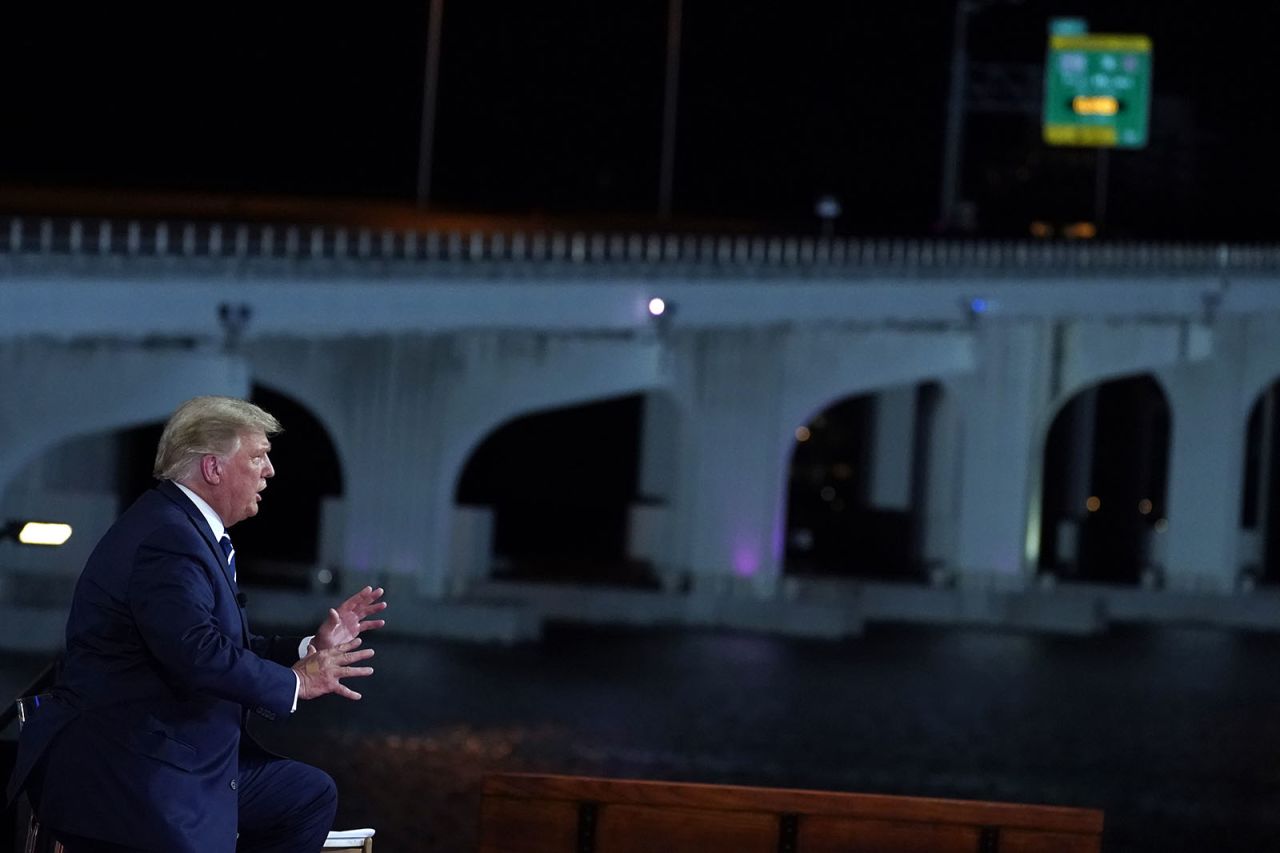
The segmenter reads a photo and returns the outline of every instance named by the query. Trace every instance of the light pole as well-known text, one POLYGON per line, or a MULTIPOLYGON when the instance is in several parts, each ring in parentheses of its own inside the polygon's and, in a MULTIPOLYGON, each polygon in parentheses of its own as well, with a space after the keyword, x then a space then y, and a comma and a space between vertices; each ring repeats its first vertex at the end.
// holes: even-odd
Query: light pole
POLYGON ((431 0, 428 25, 428 38, 426 47, 422 113, 421 118, 420 141, 416 199, 419 208, 426 209, 429 205, 431 180, 436 102, 438 83, 441 30, 444 0, 431 0))
POLYGON ((968 70, 967 41, 968 18, 975 5, 975 0, 957 0, 953 32, 949 85, 944 142, 939 223, 945 232, 953 225, 958 197, 959 172, 965 111, 964 102, 968 70))
POLYGON ((970 71, 967 47, 969 18, 989 6, 1001 4, 1017 4, 1022 0, 957 0, 953 34, 943 154, 939 224, 944 231, 950 230, 956 223, 958 209, 961 203, 961 178, 965 117, 967 113, 970 71))
POLYGON ((668 22, 663 110, 662 139, 659 184, 659 217, 664 220, 670 218, 672 211, 679 69, 682 35, 682 0, 668 0, 668 22))

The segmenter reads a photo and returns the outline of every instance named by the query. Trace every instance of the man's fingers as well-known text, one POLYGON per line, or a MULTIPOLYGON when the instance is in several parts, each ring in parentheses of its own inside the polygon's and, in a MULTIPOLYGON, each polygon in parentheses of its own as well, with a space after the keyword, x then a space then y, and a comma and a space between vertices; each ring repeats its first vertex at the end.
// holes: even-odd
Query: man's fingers
POLYGON ((384 592, 382 588, 374 589, 367 586, 351 596, 342 604, 342 608, 352 609, 357 607, 362 604, 375 602, 384 592))
POLYGON ((385 610, 388 606, 386 602, 380 602, 352 609, 358 619, 362 620, 372 615, 385 610))
POLYGON ((374 656, 374 649, 364 649, 366 650, 355 651, 342 654, 339 659, 339 662, 344 665, 367 659, 374 656))
POLYGON ((374 667, 356 667, 344 666, 337 671, 336 676, 338 679, 350 677, 366 677, 372 675, 374 671, 374 667))
MULTIPOLYGON (((368 677, 374 673, 373 667, 347 665, 366 660, 374 656, 375 650, 371 648, 359 649, 363 641, 358 636, 348 641, 322 652, 317 652, 313 643, 308 645, 308 656, 317 655, 315 661, 311 663, 320 693, 333 693, 351 700, 358 700, 362 698, 361 694, 352 690, 341 683, 342 678, 368 677)), ((335 615, 335 611, 331 610, 329 615, 335 615)))

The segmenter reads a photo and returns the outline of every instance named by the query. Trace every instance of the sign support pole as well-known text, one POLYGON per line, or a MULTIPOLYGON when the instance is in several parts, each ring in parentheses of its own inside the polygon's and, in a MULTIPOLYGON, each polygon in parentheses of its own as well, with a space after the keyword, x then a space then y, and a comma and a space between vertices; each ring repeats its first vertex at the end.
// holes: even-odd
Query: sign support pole
POLYGON ((1107 210, 1107 195, 1109 172, 1109 148, 1099 147, 1096 151, 1095 174, 1094 209, 1094 224, 1099 234, 1103 231, 1107 210))

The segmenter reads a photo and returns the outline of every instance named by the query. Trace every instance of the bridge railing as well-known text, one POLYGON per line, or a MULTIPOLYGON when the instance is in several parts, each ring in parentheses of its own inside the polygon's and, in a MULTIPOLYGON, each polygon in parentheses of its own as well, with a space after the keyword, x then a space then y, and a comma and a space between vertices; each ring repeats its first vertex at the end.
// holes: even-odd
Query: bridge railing
POLYGON ((1156 268, 1175 273, 1280 270, 1280 245, 1111 242, 785 237, 735 235, 532 231, 420 231, 293 224, 10 217, 0 231, 0 256, 128 257, 419 263, 490 263, 666 265, 788 271, 847 269, 911 272, 972 270, 986 274, 994 272, 1151 271, 1156 268))

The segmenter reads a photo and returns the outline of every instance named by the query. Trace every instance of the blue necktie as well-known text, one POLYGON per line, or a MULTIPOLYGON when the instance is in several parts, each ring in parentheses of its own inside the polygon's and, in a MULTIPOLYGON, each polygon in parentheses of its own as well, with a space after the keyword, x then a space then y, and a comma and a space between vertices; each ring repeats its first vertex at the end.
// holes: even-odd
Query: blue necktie
POLYGON ((219 542, 227 562, 228 566, 232 572, 234 581, 236 578, 235 551, 229 535, 224 534, 219 542))

